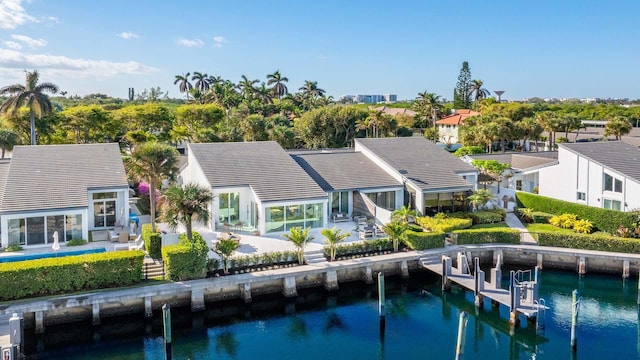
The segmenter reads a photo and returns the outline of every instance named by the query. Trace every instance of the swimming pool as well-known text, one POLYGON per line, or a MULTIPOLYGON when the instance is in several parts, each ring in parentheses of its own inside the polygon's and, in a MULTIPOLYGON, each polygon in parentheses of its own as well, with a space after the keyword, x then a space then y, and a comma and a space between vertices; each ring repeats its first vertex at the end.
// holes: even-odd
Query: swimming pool
POLYGON ((88 254, 101 253, 106 252, 106 248, 97 248, 93 249, 78 250, 70 251, 66 251, 54 253, 47 253, 29 254, 10 256, 6 256, 0 257, 0 263, 14 262, 39 259, 55 257, 60 257, 82 255, 88 254))

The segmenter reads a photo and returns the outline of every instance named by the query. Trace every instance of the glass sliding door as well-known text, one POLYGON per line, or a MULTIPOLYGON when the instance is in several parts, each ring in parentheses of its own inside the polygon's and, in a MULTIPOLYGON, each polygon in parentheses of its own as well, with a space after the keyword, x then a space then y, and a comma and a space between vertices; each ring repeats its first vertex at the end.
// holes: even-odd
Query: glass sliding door
POLYGON ((26 245, 26 222, 24 218, 17 219, 8 219, 8 245, 26 245))
POLYGON ((114 227, 117 221, 116 206, 116 200, 117 196, 116 192, 106 192, 102 193, 94 193, 92 196, 94 219, 94 228, 114 227))
POLYGON ((59 242, 65 242, 66 240, 64 231, 65 231, 65 215, 54 215, 46 217, 47 227, 47 243, 53 243, 53 235, 56 230, 58 233, 58 238, 59 242))
POLYGON ((269 232, 290 231, 293 227, 310 228, 315 228, 324 226, 324 203, 315 203, 313 204, 306 204, 272 207, 266 208, 265 231, 269 232))
POLYGON ((27 245, 45 244, 45 217, 32 217, 26 219, 27 245))
POLYGON ((66 241, 77 239, 83 239, 82 230, 82 215, 78 214, 72 215, 66 215, 66 230, 65 237, 66 241))
POLYGON ((240 198, 239 193, 221 193, 219 196, 219 219, 221 223, 233 224, 240 220, 239 218, 240 210, 240 198))

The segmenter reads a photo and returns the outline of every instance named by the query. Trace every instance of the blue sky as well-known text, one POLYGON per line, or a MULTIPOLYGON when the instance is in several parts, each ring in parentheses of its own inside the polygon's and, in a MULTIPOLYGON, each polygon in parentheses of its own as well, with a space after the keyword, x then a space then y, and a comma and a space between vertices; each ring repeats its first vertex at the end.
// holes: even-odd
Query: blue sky
POLYGON ((159 86, 173 97, 182 97, 173 81, 176 74, 197 71, 238 81, 242 75, 264 81, 267 74, 279 69, 289 80, 289 91, 295 91, 307 80, 317 81, 319 86, 335 97, 346 94, 398 94, 399 99, 408 99, 425 90, 451 99, 462 61, 469 61, 473 78, 483 80, 488 90, 505 90, 504 99, 521 99, 527 97, 619 97, 640 98, 639 1, 546 0, 530 1, 478 1, 446 0, 349 1, 251 0, 245 1, 143 0, 76 1, 72 0, 0 0, 0 86, 23 81, 25 69, 39 69, 42 81, 52 81, 71 94, 103 93, 125 99, 129 87, 140 90, 159 86))

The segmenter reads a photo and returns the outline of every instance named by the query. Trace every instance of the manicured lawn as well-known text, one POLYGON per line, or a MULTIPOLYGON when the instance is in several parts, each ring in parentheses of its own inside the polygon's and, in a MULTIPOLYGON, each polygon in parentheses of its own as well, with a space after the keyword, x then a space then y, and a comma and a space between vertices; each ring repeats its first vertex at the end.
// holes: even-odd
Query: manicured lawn
POLYGON ((529 232, 539 232, 541 231, 561 233, 574 234, 576 233, 571 229, 565 229, 557 227, 554 226, 549 224, 535 223, 531 223, 529 224, 525 224, 525 226, 529 232))
POLYGON ((469 229, 473 229, 492 228, 508 228, 508 226, 503 222, 499 223, 487 224, 478 224, 474 225, 469 229))

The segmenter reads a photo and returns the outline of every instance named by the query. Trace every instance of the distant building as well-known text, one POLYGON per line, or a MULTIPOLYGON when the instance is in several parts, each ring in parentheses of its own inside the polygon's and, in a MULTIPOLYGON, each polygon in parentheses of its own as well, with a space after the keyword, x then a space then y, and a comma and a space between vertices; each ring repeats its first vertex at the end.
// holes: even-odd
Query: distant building
POLYGON ((454 144, 459 142, 459 138, 458 131, 460 126, 464 121, 467 118, 480 115, 480 113, 472 110, 466 109, 461 109, 455 110, 454 108, 453 114, 436 121, 436 123, 438 130, 439 140, 444 143, 454 144))
POLYGON ((378 107, 370 107, 371 110, 377 111, 381 111, 385 114, 393 116, 405 116, 414 117, 416 114, 416 112, 412 110, 405 108, 392 108, 384 106, 380 106, 378 107))
POLYGON ((351 103, 357 103, 372 104, 386 102, 397 102, 397 95, 393 94, 375 95, 363 95, 359 94, 357 95, 344 95, 340 97, 340 101, 351 103))

